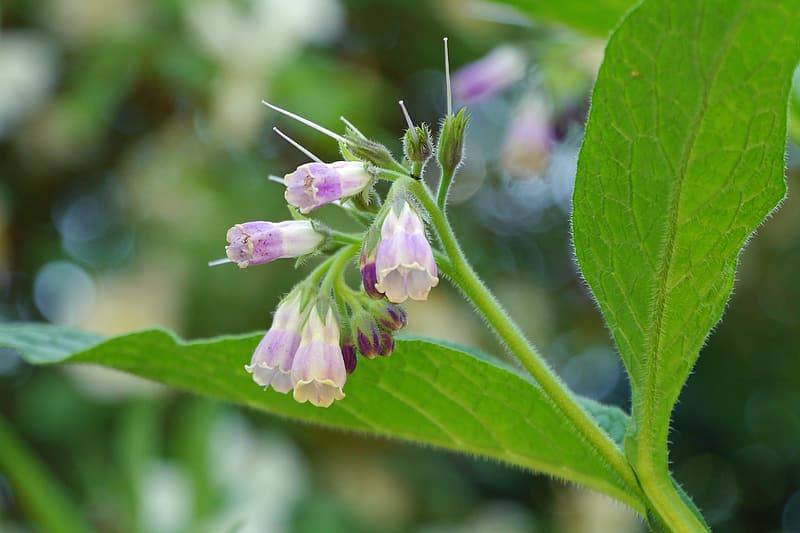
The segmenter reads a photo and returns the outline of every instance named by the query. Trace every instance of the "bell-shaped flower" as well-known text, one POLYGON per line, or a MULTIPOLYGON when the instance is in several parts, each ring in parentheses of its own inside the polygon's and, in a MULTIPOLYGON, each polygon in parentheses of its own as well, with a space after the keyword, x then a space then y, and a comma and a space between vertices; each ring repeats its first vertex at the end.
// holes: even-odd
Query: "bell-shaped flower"
POLYGON ((227 257, 241 268, 265 263, 282 258, 298 257, 313 252, 322 242, 325 237, 314 229, 310 221, 302 220, 292 220, 278 223, 260 221, 248 222, 234 226, 228 230, 227 235, 228 246, 226 248, 227 257))
POLYGON ((345 396, 342 390, 346 380, 347 374, 340 344, 339 325, 330 307, 323 322, 317 309, 312 309, 303 329, 300 344, 294 358, 291 373, 295 400, 302 403, 308 401, 319 407, 328 407, 336 400, 341 400, 345 396))
POLYGON ((301 213, 306 214, 323 205, 361 193, 372 181, 372 177, 367 171, 363 162, 355 161, 340 161, 328 164, 315 162, 302 165, 293 172, 284 176, 284 182, 286 186, 285 197, 289 204, 299 209, 301 213))
POLYGON ((375 287, 379 292, 384 293, 391 303, 402 303, 408 298, 416 300, 426 300, 430 289, 438 284, 438 271, 434 258, 432 249, 426 237, 423 222, 408 202, 404 202, 398 214, 394 208, 390 209, 382 223, 381 232, 381 239, 378 245, 375 262, 377 277, 375 287))
POLYGON ((301 298, 299 290, 291 295, 278 306, 271 327, 258 345, 252 357, 250 364, 245 366, 246 370, 251 373, 255 382, 266 388, 271 387, 278 392, 285 393, 292 389, 291 370, 295 354, 300 344, 302 319, 301 298))

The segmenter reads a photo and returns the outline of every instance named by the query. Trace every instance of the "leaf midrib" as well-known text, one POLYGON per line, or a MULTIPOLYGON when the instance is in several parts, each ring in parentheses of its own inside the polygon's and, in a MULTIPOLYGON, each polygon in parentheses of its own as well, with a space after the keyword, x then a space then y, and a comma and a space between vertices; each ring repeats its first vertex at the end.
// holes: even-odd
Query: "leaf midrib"
MULTIPOLYGON (((712 61, 708 77, 705 81, 700 105, 695 115, 683 152, 678 170, 678 177, 671 200, 671 210, 667 226, 667 237, 662 253, 665 257, 657 271, 654 304, 654 312, 650 330, 646 363, 643 389, 645 394, 643 403, 641 423, 637 424, 640 457, 648 457, 644 451, 651 449, 648 441, 655 439, 654 412, 658 397, 658 387, 656 381, 661 351, 661 343, 664 336, 663 325, 666 306, 668 281, 670 277, 675 249, 680 206, 684 184, 689 165, 692 159, 698 136, 707 111, 710 95, 719 75, 723 61, 731 51, 735 36, 740 30, 750 5, 743 5, 738 15, 727 30, 720 49, 712 61), (641 427, 649 439, 643 440, 641 427)), ((698 32, 702 29, 703 18, 698 25, 698 32)), ((664 454, 666 460, 666 448, 664 454)))

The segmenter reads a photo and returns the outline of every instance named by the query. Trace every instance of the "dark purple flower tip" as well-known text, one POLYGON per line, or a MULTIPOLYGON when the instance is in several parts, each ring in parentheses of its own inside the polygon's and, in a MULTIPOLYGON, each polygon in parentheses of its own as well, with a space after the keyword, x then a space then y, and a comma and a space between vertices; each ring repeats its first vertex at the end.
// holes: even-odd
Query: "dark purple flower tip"
POLYGON ((355 371, 357 364, 357 358, 355 346, 349 341, 344 342, 341 347, 344 364, 347 374, 351 374, 355 371))
POLYGON ((375 299, 381 299, 385 296, 380 292, 374 287, 378 283, 377 277, 377 271, 375 261, 371 261, 361 265, 361 272, 363 287, 366 294, 375 299))
POLYGON ((377 328, 373 326, 367 329, 359 329, 357 333, 357 341, 359 350, 364 357, 373 358, 380 354, 381 344, 380 333, 377 328))
POLYGON ((381 310, 379 321, 382 326, 392 331, 396 331, 406 326, 407 322, 407 315, 404 309, 398 305, 390 303, 387 303, 385 307, 381 310))
POLYGON ((386 331, 382 331, 380 335, 380 355, 385 356, 389 356, 393 352, 395 344, 394 339, 391 333, 386 331))

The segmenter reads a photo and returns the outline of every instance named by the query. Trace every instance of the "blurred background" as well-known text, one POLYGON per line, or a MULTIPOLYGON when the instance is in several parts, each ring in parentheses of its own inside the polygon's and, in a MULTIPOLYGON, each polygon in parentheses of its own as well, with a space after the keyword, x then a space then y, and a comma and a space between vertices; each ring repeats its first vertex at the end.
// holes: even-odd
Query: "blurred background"
MULTIPOLYGON (((435 123, 445 107, 441 38, 449 35, 456 101, 472 110, 466 165, 453 194, 455 226, 477 269, 574 391, 628 409, 628 385, 601 318, 577 274, 569 235, 570 196, 591 86, 602 58, 603 42, 532 20, 499 4, 442 0, 415 4, 398 0, 49 0, 11 1, 0 6, 0 321, 47 321, 110 335, 160 324, 190 338, 264 330, 276 301, 300 276, 288 261, 242 271, 230 266, 208 269, 206 262, 224 255, 225 229, 240 221, 287 218, 281 187, 266 178, 292 171, 305 158, 269 131, 275 123, 324 159, 336 159, 334 142, 261 106, 262 97, 341 132, 340 115, 397 151, 404 123, 396 101, 403 98, 415 120, 435 123)), ((32 368, 11 351, 0 349, 0 454, 23 451, 42 461, 94 529, 110 532, 260 531, 291 532, 632 532, 644 530, 634 515, 602 496, 490 462, 291 423, 178 393, 109 371, 92 368, 32 368)), ((789 142, 789 199, 746 249, 727 316, 708 343, 677 409, 672 437, 674 472, 716 530, 730 532, 800 532, 800 209, 797 148, 789 142)), ((410 331, 460 341, 499 355, 503 353, 454 291, 442 287, 423 305, 410 305, 410 331)), ((0 470, 0 531, 32 531, 18 494, 0 470)), ((800 104, 790 112, 790 133, 800 140, 800 104)))

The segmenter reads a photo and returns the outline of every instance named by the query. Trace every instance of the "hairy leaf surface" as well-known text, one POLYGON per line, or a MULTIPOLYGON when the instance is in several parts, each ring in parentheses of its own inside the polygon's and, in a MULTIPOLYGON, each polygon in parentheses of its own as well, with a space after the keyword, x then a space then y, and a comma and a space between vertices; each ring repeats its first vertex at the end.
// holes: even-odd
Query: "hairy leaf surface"
POLYGON ((787 94, 800 47, 800 1, 711 0, 691 1, 648 0, 631 13, 611 38, 593 94, 592 107, 580 156, 574 198, 573 226, 576 254, 583 274, 597 300, 631 378, 633 393, 633 437, 628 452, 634 463, 651 460, 666 468, 666 447, 670 413, 712 327, 719 321, 733 286, 739 255, 750 235, 785 196, 784 163, 787 94))
MULTIPOLYGON (((226 337, 185 343, 161 330, 142 331, 106 340, 54 326, 30 324, 0 324, 0 346, 14 347, 32 364, 63 362, 100 364, 191 392, 297 420, 350 431, 405 440, 494 459, 580 483, 606 493, 642 511, 642 505, 624 489, 624 484, 530 381, 489 357, 419 339, 399 340, 391 358, 360 362, 357 371, 349 378, 345 390, 347 397, 327 410, 294 402, 291 397, 259 388, 243 368, 261 335, 226 337)), ((621 410, 582 399, 588 411, 619 445, 627 423, 627 416, 621 410)))

